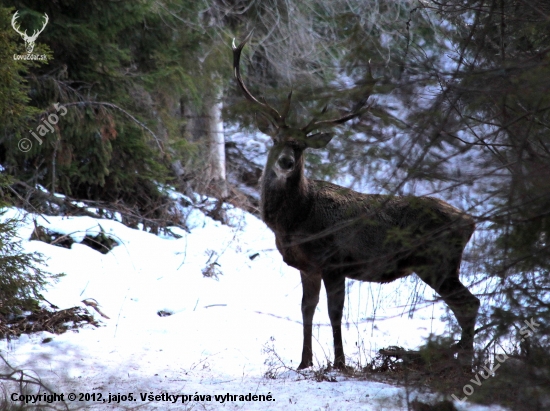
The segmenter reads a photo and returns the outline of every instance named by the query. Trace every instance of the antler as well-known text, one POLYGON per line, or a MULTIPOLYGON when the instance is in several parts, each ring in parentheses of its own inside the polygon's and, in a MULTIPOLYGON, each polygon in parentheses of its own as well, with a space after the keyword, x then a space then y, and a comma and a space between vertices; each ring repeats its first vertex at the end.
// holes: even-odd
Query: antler
POLYGON ((44 12, 45 20, 42 28, 38 31, 35 30, 33 34, 29 39, 29 40, 34 41, 38 36, 45 28, 48 22, 49 22, 49 18, 47 14, 45 13, 44 12))
POLYGON ((12 18, 12 26, 16 32, 22 36, 26 41, 35 41, 38 36, 45 28, 48 22, 49 22, 49 18, 47 14, 45 12, 44 14, 45 20, 43 26, 39 31, 35 30, 32 36, 28 36, 25 29, 25 32, 21 32, 20 29, 19 25, 16 26, 16 21, 19 16, 18 15, 18 11, 15 12, 12 18))
POLYGON ((25 32, 21 32, 19 26, 20 25, 16 26, 16 21, 18 17, 18 11, 16 11, 12 18, 12 19, 11 23, 14 30, 20 35, 25 38, 27 38, 26 29, 25 32))
MULTIPOLYGON (((365 95, 362 99, 357 102, 351 111, 347 114, 338 118, 318 121, 314 118, 305 126, 302 129, 306 134, 318 128, 328 126, 336 125, 344 123, 362 114, 362 108, 366 105, 369 98, 373 91, 376 81, 373 77, 369 60, 367 78, 368 87, 365 95)), ((322 111, 323 114, 326 111, 327 107, 326 105, 322 111)))
POLYGON ((234 69, 234 75, 238 83, 246 98, 258 106, 272 118, 278 128, 286 127, 285 119, 290 108, 290 103, 292 95, 292 90, 289 94, 281 115, 276 109, 272 107, 262 98, 262 102, 252 95, 245 85, 242 79, 239 66, 241 53, 243 48, 252 35, 251 31, 242 42, 236 47, 234 37, 232 47, 234 59, 233 67, 234 69))

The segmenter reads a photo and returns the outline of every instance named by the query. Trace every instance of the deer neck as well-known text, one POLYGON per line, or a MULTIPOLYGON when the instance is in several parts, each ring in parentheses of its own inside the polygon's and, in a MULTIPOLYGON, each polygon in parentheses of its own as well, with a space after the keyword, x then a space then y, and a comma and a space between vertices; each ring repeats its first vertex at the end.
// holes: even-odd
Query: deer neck
POLYGON ((304 173, 304 163, 303 158, 300 158, 293 173, 287 178, 283 180, 277 178, 276 173, 270 168, 266 167, 263 173, 261 183, 261 212, 263 221, 275 232, 286 232, 290 231, 306 218, 310 208, 311 202, 309 192, 309 182, 304 173))

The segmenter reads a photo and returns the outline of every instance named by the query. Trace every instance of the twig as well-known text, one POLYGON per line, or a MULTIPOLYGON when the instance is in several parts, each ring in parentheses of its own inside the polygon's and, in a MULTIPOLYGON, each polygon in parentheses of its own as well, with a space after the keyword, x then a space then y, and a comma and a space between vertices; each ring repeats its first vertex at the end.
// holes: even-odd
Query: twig
POLYGON ((13 193, 21 200, 26 203, 33 209, 34 209, 36 213, 40 215, 48 224, 51 224, 49 220, 26 199, 24 198, 16 191, 10 186, 8 186, 8 189, 13 193))

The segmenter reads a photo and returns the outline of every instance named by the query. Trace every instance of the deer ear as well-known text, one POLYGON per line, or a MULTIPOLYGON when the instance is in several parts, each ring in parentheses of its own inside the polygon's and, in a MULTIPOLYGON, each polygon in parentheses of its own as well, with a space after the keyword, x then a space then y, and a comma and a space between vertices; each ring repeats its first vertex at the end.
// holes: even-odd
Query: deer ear
POLYGON ((326 147, 326 145, 330 142, 333 137, 333 134, 329 133, 317 133, 307 137, 305 141, 307 147, 309 148, 318 149, 326 147))

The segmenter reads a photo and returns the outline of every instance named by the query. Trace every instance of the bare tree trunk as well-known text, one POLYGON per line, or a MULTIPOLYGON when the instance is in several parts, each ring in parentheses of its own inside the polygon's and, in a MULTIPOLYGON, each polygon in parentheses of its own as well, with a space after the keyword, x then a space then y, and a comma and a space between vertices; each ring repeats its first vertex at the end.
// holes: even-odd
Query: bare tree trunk
POLYGON ((196 179, 194 188, 214 196, 220 199, 224 199, 229 195, 226 180, 226 170, 224 128, 222 114, 222 104, 223 90, 220 88, 204 96, 200 104, 181 98, 181 113, 186 122, 184 137, 199 144, 204 166, 200 166, 195 170, 198 174, 196 179))
POLYGON ((225 158, 225 149, 224 130, 222 114, 222 109, 223 105, 222 100, 222 90, 220 89, 215 97, 208 105, 207 109, 209 150, 211 178, 217 195, 221 198, 227 197, 228 193, 226 181, 225 158))

